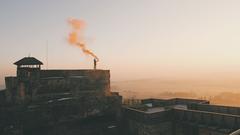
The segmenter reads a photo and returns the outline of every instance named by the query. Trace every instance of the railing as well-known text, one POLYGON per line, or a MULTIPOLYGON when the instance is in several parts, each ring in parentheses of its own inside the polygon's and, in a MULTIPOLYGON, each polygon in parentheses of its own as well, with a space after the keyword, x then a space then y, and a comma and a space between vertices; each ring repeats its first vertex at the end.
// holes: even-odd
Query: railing
POLYGON ((240 135, 240 129, 239 129, 235 131, 228 135, 240 135))

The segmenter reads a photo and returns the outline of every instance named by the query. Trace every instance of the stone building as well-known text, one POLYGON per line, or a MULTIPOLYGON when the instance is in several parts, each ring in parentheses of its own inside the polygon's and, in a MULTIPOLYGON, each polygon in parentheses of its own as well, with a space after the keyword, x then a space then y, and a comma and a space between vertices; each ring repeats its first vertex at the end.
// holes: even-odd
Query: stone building
POLYGON ((110 71, 108 70, 93 69, 65 70, 42 70, 41 68, 42 62, 33 57, 26 57, 14 63, 17 67, 16 76, 10 77, 6 77, 5 80, 6 89, 0 92, 1 100, 5 99, 0 106, 0 133, 11 134, 9 128, 16 128, 20 135, 23 134, 33 134, 30 132, 42 130, 45 127, 53 126, 66 121, 74 121, 92 117, 98 117, 102 116, 119 120, 121 108, 122 97, 115 93, 110 91, 110 71))
POLYGON ((150 99, 142 100, 142 104, 137 106, 127 107, 123 107, 123 115, 124 117, 123 122, 128 134, 135 135, 230 135, 233 131, 233 135, 239 135, 240 133, 239 131, 235 131, 240 128, 240 107, 230 107, 226 106, 210 105, 208 101, 203 100, 183 99, 176 98, 174 99, 169 99, 165 100, 161 99, 150 99))
POLYGON ((67 93, 76 95, 80 94, 89 93, 93 93, 96 95, 100 95, 104 96, 111 95, 110 90, 110 71, 108 70, 91 69, 77 70, 42 70, 41 68, 42 62, 33 57, 26 57, 14 63, 17 67, 17 73, 16 77, 5 77, 6 87, 6 98, 8 102, 16 102, 36 100, 40 97, 46 95, 52 94, 67 93))
MULTIPOLYGON (((66 134, 72 130, 72 124, 77 128, 83 128, 76 121, 88 120, 93 118, 91 125, 97 125, 90 128, 83 129, 89 134, 93 133, 117 135, 123 134, 130 135, 231 135, 240 135, 240 108, 227 106, 211 105, 207 100, 183 99, 178 98, 170 99, 152 99, 138 100, 131 105, 122 105, 122 97, 116 93, 110 91, 110 70, 91 69, 71 70, 41 70, 42 62, 32 57, 26 57, 14 63, 17 67, 17 72, 15 77, 5 77, 6 89, 0 92, 0 133, 4 135, 19 135, 46 134, 51 129, 59 135, 66 134), (97 123, 99 116, 104 119, 103 123, 97 123), (108 125, 99 130, 100 125, 108 125)), ((76 134, 82 134, 82 130, 77 130, 76 134)))

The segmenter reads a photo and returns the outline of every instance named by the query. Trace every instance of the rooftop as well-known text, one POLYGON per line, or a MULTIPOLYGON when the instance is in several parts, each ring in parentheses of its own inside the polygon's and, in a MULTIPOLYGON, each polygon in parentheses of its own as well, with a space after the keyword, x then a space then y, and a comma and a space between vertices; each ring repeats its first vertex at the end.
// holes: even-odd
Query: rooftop
POLYGON ((43 65, 43 63, 37 59, 33 57, 25 57, 20 60, 14 63, 16 65, 43 65))

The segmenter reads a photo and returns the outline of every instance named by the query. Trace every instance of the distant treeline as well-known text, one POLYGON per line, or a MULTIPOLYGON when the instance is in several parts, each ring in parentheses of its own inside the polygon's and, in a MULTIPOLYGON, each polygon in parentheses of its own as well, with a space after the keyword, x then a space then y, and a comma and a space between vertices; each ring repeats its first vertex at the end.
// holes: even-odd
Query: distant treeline
POLYGON ((209 99, 211 104, 216 104, 230 106, 240 106, 240 93, 226 92, 224 92, 219 94, 215 96, 213 96, 213 97, 209 99))

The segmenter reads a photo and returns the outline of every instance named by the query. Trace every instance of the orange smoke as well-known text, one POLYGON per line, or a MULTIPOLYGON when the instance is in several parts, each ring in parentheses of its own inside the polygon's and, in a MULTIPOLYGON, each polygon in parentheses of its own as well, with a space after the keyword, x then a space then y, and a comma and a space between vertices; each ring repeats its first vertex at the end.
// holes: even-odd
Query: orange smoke
POLYGON ((85 25, 84 21, 76 19, 69 19, 68 21, 72 28, 72 30, 69 34, 68 39, 68 41, 70 44, 78 46, 85 54, 90 55, 96 59, 96 61, 99 61, 99 59, 91 50, 87 49, 85 43, 84 39, 82 35, 83 27, 84 29, 85 25))

